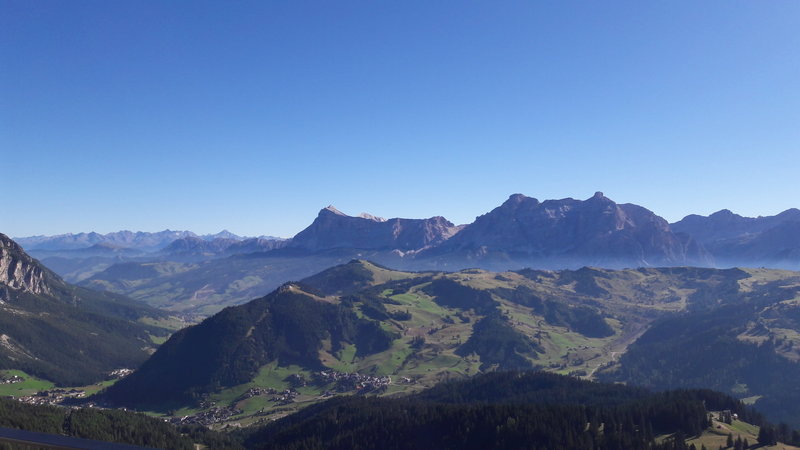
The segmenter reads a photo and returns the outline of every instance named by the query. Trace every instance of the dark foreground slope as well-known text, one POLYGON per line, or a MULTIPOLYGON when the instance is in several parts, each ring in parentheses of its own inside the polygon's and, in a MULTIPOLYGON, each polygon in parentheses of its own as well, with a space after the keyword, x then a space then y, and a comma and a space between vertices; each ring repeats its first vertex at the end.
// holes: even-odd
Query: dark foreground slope
POLYGON ((361 356, 387 349, 394 336, 382 329, 376 322, 359 318, 352 309, 305 292, 290 283, 269 295, 241 306, 228 308, 198 325, 177 332, 137 371, 108 389, 104 400, 118 404, 159 409, 196 402, 206 394, 224 387, 245 383, 255 376, 260 367, 272 361, 288 366, 294 364, 314 369, 324 369, 318 353, 326 340, 332 352, 338 352, 344 344, 357 344, 361 356))
POLYGON ((281 449, 346 449, 371 448, 394 449, 430 448, 447 449, 529 448, 536 449, 675 449, 687 448, 683 438, 700 434, 710 426, 708 411, 728 409, 739 414, 740 418, 762 425, 763 419, 734 399, 711 391, 677 391, 654 394, 637 388, 589 382, 552 374, 511 372, 486 374, 464 381, 447 383, 408 398, 337 398, 312 407, 253 431, 242 433, 246 447, 281 449), (655 438, 660 435, 674 435, 659 444, 655 438))
POLYGON ((144 325, 138 321, 145 318, 156 319, 165 317, 164 313, 143 304, 116 294, 96 292, 69 285, 25 253, 15 242, 0 233, 0 327, 0 369, 19 369, 62 385, 83 385, 100 380, 111 370, 124 367, 136 367, 148 357, 147 348, 153 348, 151 336, 166 336, 168 331, 157 327, 144 325))
MULTIPOLYGON (((195 448, 195 443, 202 443, 216 449, 230 448, 235 449, 241 447, 229 437, 200 428, 177 428, 161 420, 141 414, 123 411, 88 409, 71 409, 48 406, 37 406, 25 404, 13 400, 0 398, 0 427, 99 441, 119 443, 152 448, 181 449, 191 450, 195 448)), ((65 448, 81 448, 70 442, 65 448)), ((27 447, 10 447, 14 448, 29 448, 27 447)))

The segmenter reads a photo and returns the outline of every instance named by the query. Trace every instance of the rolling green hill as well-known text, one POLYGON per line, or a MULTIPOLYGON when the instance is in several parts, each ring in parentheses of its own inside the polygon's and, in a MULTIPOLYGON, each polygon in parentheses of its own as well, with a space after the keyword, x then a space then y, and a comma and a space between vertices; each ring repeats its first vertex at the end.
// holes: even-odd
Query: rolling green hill
POLYGON ((194 262, 159 261, 155 262, 127 262, 114 265, 81 282, 80 285, 90 289, 114 292, 134 298, 155 307, 183 314, 195 315, 203 318, 220 311, 225 307, 244 303, 275 289, 287 280, 296 279, 312 275, 331 266, 344 263, 354 257, 353 252, 332 252, 307 256, 304 252, 287 250, 234 256, 228 258, 194 262))
MULTIPOLYGON (((288 283, 272 294, 244 305, 226 309, 198 325, 177 333, 136 372, 107 390, 105 400, 121 405, 150 408, 188 416, 222 406, 231 408, 231 415, 223 420, 249 424, 280 417, 339 392, 374 392, 388 394, 417 391, 446 380, 494 370, 538 369, 590 378, 626 368, 628 359, 619 356, 648 329, 684 316, 702 317, 756 298, 771 308, 784 308, 793 286, 800 286, 800 275, 789 271, 680 268, 622 270, 618 271, 588 268, 572 271, 524 271, 499 273, 470 269, 454 273, 394 271, 366 261, 354 260, 296 283, 288 283), (360 378, 347 378, 356 372, 360 378)), ((796 337, 784 329, 782 350, 773 352, 774 358, 794 366, 788 342, 796 337)))
POLYGON ((749 270, 750 277, 739 279, 739 290, 732 287, 726 288, 723 293, 701 292, 694 295, 704 303, 711 299, 718 306, 668 318, 657 322, 620 357, 619 365, 600 372, 598 378, 610 381, 622 381, 659 389, 691 387, 704 387, 731 393, 751 400, 772 419, 800 426, 800 389, 797 382, 800 378, 800 289, 800 278, 797 273, 759 270, 749 270))

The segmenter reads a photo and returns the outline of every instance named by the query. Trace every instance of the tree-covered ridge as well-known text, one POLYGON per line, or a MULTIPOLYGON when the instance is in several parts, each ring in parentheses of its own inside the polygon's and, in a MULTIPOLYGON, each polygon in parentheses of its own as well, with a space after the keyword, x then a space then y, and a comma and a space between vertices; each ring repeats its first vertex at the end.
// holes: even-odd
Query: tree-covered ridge
POLYGON ((767 425, 760 416, 732 398, 720 393, 704 390, 667 392, 654 394, 638 388, 588 382, 551 374, 524 372, 508 372, 481 375, 469 380, 446 383, 413 396, 402 398, 337 398, 311 407, 261 428, 242 433, 246 447, 285 449, 352 448, 424 449, 431 448, 450 448, 619 449, 687 449, 683 438, 699 434, 710 426, 708 410, 728 410, 755 424, 767 425), (672 434, 673 438, 657 443, 656 436, 672 434))
POLYGON ((11 428, 109 442, 121 443, 154 448, 193 450, 196 443, 203 443, 217 449, 228 448, 232 449, 241 448, 236 441, 227 436, 197 427, 184 427, 180 429, 161 420, 141 414, 117 410, 83 409, 70 409, 48 406, 34 406, 7 399, 0 398, 0 427, 11 428))
POLYGON ((710 426, 710 410, 718 417, 723 412, 760 427, 758 443, 793 442, 800 434, 788 427, 770 425, 757 413, 730 396, 707 390, 685 390, 653 393, 644 389, 615 384, 597 383, 544 372, 494 372, 459 381, 446 382, 417 394, 401 398, 363 397, 337 397, 261 427, 255 427, 228 434, 212 432, 202 427, 174 426, 155 418, 124 411, 89 409, 70 409, 28 405, 0 398, 0 426, 105 441, 160 448, 189 449, 198 443, 212 449, 262 449, 371 448, 405 449, 416 448, 519 448, 564 449, 689 449, 683 439, 700 434, 710 426))
POLYGON ((757 406, 773 419, 800 425, 800 411, 796 406, 800 398, 797 382, 800 377, 800 366, 794 340, 785 333, 800 329, 799 314, 800 306, 795 299, 799 289, 769 283, 762 292, 742 293, 725 298, 723 306, 668 318, 657 322, 621 357, 619 366, 600 373, 600 380, 620 380, 653 388, 703 387, 736 394, 741 397, 755 397, 757 406))
POLYGON ((536 368, 530 359, 538 359, 537 352, 543 351, 534 341, 515 329, 498 313, 492 313, 478 321, 473 328, 473 332, 469 339, 456 350, 456 355, 467 356, 473 353, 478 354, 482 363, 479 369, 484 370, 495 368, 506 370, 531 370, 536 368))
POLYGON ((603 338, 613 335, 614 331, 604 319, 603 315, 595 308, 587 306, 576 306, 567 304, 561 301, 552 300, 544 300, 527 286, 521 285, 514 289, 504 288, 495 288, 493 293, 514 303, 531 307, 536 314, 543 316, 548 324, 567 327, 573 329, 583 335, 589 337, 603 338))
POLYGON ((317 370, 324 369, 319 356, 325 340, 331 346, 329 350, 335 352, 345 344, 356 344, 362 353, 384 351, 394 338, 372 322, 358 317, 354 311, 337 303, 324 301, 299 289, 296 285, 288 284, 266 297, 241 306, 228 308, 198 325, 177 332, 133 375, 122 380, 108 390, 106 397, 109 401, 155 408, 197 402, 207 392, 249 381, 264 364, 275 360, 282 365, 298 365, 317 370))

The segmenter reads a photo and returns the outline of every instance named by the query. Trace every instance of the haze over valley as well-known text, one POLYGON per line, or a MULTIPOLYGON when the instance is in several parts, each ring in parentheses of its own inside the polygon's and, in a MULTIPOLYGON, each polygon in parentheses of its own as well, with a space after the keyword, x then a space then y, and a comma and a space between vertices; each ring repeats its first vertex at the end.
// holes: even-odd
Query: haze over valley
POLYGON ((739 266, 795 270, 800 268, 800 211, 791 208, 775 216, 745 218, 724 210, 707 217, 692 215, 672 224, 642 206, 617 203, 598 192, 586 200, 563 199, 542 201, 516 193, 496 208, 465 225, 456 225, 441 216, 424 219, 383 219, 364 213, 351 217, 331 206, 322 209, 310 225, 289 239, 271 237, 245 238, 226 232, 202 236, 186 231, 141 232, 89 233, 17 238, 31 253, 67 280, 90 288, 124 294, 157 307, 195 316, 212 314, 226 306, 246 302, 289 281, 304 278, 333 265, 360 258, 404 270, 457 270, 472 267, 494 270, 529 268, 559 270, 592 266, 614 268, 686 266, 725 268, 739 266))
POLYGON ((753 1, 468 2, 258 1, 129 2, 0 0, 0 188, 4 194, 0 225, 0 448, 327 449, 408 449, 689 450, 800 449, 800 126, 800 3, 791 0, 753 1))

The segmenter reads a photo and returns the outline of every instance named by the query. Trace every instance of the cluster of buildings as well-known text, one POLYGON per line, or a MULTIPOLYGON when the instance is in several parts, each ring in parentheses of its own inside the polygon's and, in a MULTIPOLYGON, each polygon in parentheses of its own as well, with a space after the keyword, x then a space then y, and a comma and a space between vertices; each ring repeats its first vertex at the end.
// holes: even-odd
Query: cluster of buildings
POLYGON ((390 376, 380 376, 364 375, 357 373, 346 373, 340 372, 330 369, 314 373, 315 378, 322 384, 335 383, 336 389, 340 392, 345 392, 355 390, 360 393, 375 392, 377 393, 385 391, 392 382, 390 376))
POLYGON ((0 378, 0 384, 11 384, 18 383, 24 381, 24 378, 21 377, 17 375, 11 375, 13 376, 0 378))
POLYGON ((294 402, 296 397, 300 394, 296 390, 292 389, 286 389, 276 395, 269 400, 276 403, 280 405, 285 405, 294 402))
POLYGON ((177 425, 182 425, 191 424, 202 425, 207 427, 213 424, 225 421, 238 414, 244 412, 234 407, 214 407, 208 410, 199 412, 195 414, 179 417, 175 417, 169 420, 170 423, 177 425))
POLYGON ((20 402, 33 405, 48 405, 52 406, 61 404, 66 398, 82 398, 86 396, 85 391, 74 389, 52 389, 47 391, 40 391, 34 395, 17 397, 16 399, 20 402))
POLYGON ((255 396, 266 395, 273 395, 270 401, 283 405, 292 403, 299 393, 293 389, 288 389, 281 391, 272 388, 254 387, 249 389, 235 400, 234 403, 237 403, 241 401, 255 396))
POLYGON ((234 401, 235 403, 255 396, 273 394, 277 394, 277 389, 271 388, 254 387, 249 389, 234 401))
POLYGON ((133 371, 132 369, 124 368, 120 368, 109 372, 109 376, 112 378, 123 378, 131 374, 133 371))

